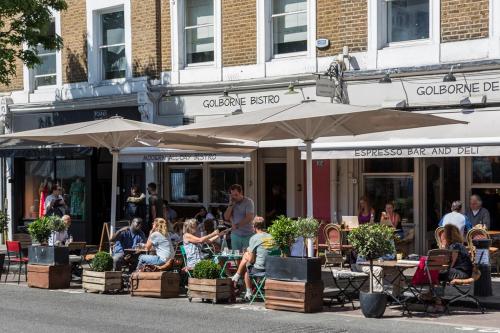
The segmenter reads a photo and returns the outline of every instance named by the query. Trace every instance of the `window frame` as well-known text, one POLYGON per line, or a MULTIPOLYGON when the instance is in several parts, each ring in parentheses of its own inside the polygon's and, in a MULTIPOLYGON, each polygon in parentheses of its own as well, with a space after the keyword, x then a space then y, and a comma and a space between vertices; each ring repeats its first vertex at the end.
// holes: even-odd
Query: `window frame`
MULTIPOLYGON (((36 81, 35 68, 29 68, 25 65, 23 65, 23 80, 24 90, 30 93, 38 93, 43 94, 53 92, 55 88, 62 86, 62 61, 61 50, 54 50, 55 55, 56 65, 56 83, 52 85, 44 85, 37 87, 35 83, 36 81)), ((61 37, 61 25, 60 12, 51 10, 51 15, 54 19, 55 23, 55 33, 61 37)), ((28 48, 25 44, 24 49, 28 48)))
POLYGON ((206 201, 208 204, 208 206, 221 206, 228 205, 228 203, 224 203, 212 202, 212 196, 211 198, 212 188, 211 180, 212 174, 212 170, 217 169, 241 169, 242 171, 243 179, 242 184, 245 184, 245 166, 242 162, 242 164, 208 164, 208 197, 206 201))
POLYGON ((132 68, 131 61, 132 57, 131 14, 131 9, 130 0, 86 0, 87 29, 87 42, 89 47, 87 51, 88 63, 88 83, 96 85, 109 85, 117 83, 124 83, 132 77, 132 68), (114 12, 123 10, 124 14, 124 25, 126 68, 125 77, 113 79, 104 79, 103 65, 101 59, 101 51, 99 47, 101 44, 102 33, 101 14, 114 12))
POLYGON ((409 45, 422 44, 428 44, 432 39, 432 23, 433 11, 432 0, 428 0, 429 10, 429 19, 428 17, 429 25, 429 36, 424 39, 412 39, 403 41, 393 42, 389 42, 388 39, 389 26, 388 17, 388 4, 392 1, 382 0, 381 3, 381 7, 379 21, 381 32, 381 37, 382 44, 386 47, 393 47, 409 45))
POLYGON ((306 50, 302 51, 295 52, 281 53, 274 53, 274 19, 277 17, 283 17, 289 15, 304 13, 308 16, 310 12, 309 4, 309 0, 304 0, 306 3, 306 9, 304 10, 296 11, 288 13, 273 14, 273 4, 274 0, 268 1, 269 11, 269 41, 268 45, 270 54, 272 59, 276 59, 293 57, 306 56, 310 48, 309 43, 309 37, 310 23, 308 17, 307 24, 306 36, 307 34, 306 45, 307 45, 306 50))
POLYGON ((167 188, 170 189, 167 193, 168 201, 174 206, 188 206, 186 207, 195 206, 199 206, 204 204, 205 200, 204 195, 205 197, 205 192, 204 188, 205 178, 204 166, 196 164, 177 164, 167 165, 167 188), (170 176, 172 171, 177 169, 196 169, 202 171, 202 185, 201 202, 193 202, 191 203, 187 202, 180 202, 172 201, 171 194, 171 180, 170 176))
POLYGON ((183 51, 184 67, 187 68, 200 67, 207 66, 211 66, 215 65, 216 49, 216 1, 212 0, 213 12, 213 24, 208 24, 189 26, 186 25, 187 19, 187 2, 188 0, 184 0, 182 9, 183 13, 182 21, 183 45, 183 51), (212 26, 213 30, 213 49, 214 47, 213 56, 213 60, 204 62, 190 63, 187 62, 188 57, 187 53, 188 49, 187 44, 188 46, 187 39, 187 29, 194 29, 202 27, 206 27, 207 26, 212 26))
MULTIPOLYGON (((127 78, 127 70, 125 67, 125 76, 118 78, 106 79, 106 72, 104 62, 104 49, 120 46, 122 46, 126 49, 126 39, 125 32, 126 28, 125 23, 125 12, 124 8, 116 7, 103 10, 99 11, 98 14, 99 27, 97 40, 98 58, 100 71, 100 76, 103 81, 118 80, 127 78), (103 15, 120 12, 123 11, 124 27, 124 34, 123 43, 114 44, 106 45, 103 44, 103 35, 104 31, 103 22, 103 15)), ((127 59, 126 50, 125 51, 125 60, 127 64, 127 59)))

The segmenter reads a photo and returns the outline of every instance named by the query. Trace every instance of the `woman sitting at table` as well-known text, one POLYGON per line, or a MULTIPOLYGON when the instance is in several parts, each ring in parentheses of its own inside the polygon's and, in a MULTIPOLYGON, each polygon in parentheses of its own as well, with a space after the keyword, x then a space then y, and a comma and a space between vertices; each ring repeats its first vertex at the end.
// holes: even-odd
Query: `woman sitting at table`
POLYGON ((450 268, 445 272, 440 272, 439 277, 440 281, 451 281, 455 279, 465 279, 471 277, 473 268, 472 262, 467 249, 463 244, 463 239, 459 230, 455 225, 451 224, 444 225, 443 239, 442 237, 443 242, 442 247, 451 251, 452 251, 452 258, 450 268))
POLYGON ((137 268, 140 269, 144 266, 147 265, 163 266, 171 259, 173 259, 175 253, 170 238, 168 231, 168 225, 165 219, 161 218, 156 218, 153 222, 152 230, 146 244, 145 245, 144 249, 148 251, 154 248, 156 255, 151 255, 143 254, 139 256, 138 264, 137 268))
POLYGON ((189 270, 193 269, 196 264, 207 256, 202 251, 202 244, 211 243, 228 231, 220 232, 216 230, 209 234, 201 237, 196 236, 197 230, 197 219, 189 219, 185 221, 183 231, 183 243, 186 256, 186 268, 189 270))
POLYGON ((374 221, 374 217, 375 211, 371 206, 369 201, 367 197, 363 197, 359 200, 358 209, 358 217, 359 225, 365 224, 368 223, 373 223, 374 221))
POLYGON ((392 202, 388 202, 385 206, 385 211, 381 213, 380 222, 381 224, 390 226, 396 229, 398 235, 401 239, 405 237, 402 231, 401 217, 400 216, 395 210, 394 203, 392 202))

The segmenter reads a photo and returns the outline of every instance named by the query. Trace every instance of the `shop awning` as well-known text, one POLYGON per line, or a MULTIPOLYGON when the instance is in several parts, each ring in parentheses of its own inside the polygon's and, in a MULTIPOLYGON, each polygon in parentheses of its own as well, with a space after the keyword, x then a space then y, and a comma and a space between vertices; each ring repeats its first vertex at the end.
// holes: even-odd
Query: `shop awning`
MULTIPOLYGON (((468 122, 468 126, 451 126, 444 128, 422 128, 370 134, 353 137, 342 137, 326 138, 319 140, 313 144, 313 159, 353 159, 376 158, 443 157, 480 156, 500 156, 500 108, 485 108, 487 109, 442 110, 426 111, 421 113, 430 113, 441 116, 468 122)), ((301 155, 302 160, 306 158, 304 150, 301 155)))
POLYGON ((0 139, 0 157, 21 158, 49 158, 59 156, 66 157, 86 155, 92 155, 92 148, 78 146, 76 145, 52 144, 44 144, 39 142, 16 139, 0 139))
POLYGON ((145 162, 168 163, 184 163, 217 162, 245 162, 250 161, 250 153, 230 153, 208 152, 203 152, 151 147, 131 147, 122 150, 119 156, 119 162, 124 163, 140 163, 145 162))

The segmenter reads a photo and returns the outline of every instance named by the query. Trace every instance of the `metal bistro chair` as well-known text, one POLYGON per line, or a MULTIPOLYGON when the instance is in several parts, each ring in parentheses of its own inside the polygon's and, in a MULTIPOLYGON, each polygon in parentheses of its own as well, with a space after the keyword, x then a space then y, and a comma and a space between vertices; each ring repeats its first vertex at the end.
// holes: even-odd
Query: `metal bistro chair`
POLYGON ((7 268, 5 276, 5 282, 7 282, 7 278, 10 271, 10 267, 11 263, 16 263, 19 265, 18 270, 18 284, 20 283, 20 279, 23 265, 24 263, 26 282, 27 280, 27 270, 28 258, 23 255, 22 250, 21 243, 18 241, 6 241, 7 268))
POLYGON ((361 272, 354 272, 350 270, 342 268, 343 257, 340 253, 325 251, 325 266, 330 268, 332 274, 332 278, 336 289, 336 291, 332 291, 330 306, 333 304, 333 300, 335 297, 342 307, 343 307, 346 302, 351 303, 353 309, 355 309, 353 300, 357 295, 364 284, 368 279, 368 274, 361 272), (341 268, 336 268, 337 264, 341 268))
MULTIPOLYGON (((474 229, 476 228, 470 230, 467 234, 466 239, 468 248, 471 254, 475 254, 475 248, 473 244, 473 240, 480 239, 491 239, 489 235, 486 230, 482 229, 474 229)), ((500 253, 498 248, 494 247, 489 247, 490 260, 490 264, 496 266, 496 273, 500 275, 500 253)))
MULTIPOLYGON (((249 276, 252 282, 252 284, 255 290, 249 304, 251 305, 255 300, 256 298, 260 298, 263 301, 265 301, 265 296, 264 289, 266 278, 266 273, 264 272, 261 272, 257 273, 250 273, 249 276)), ((279 249, 274 249, 270 251, 269 250, 268 256, 279 256, 281 252, 280 251, 279 249)))
MULTIPOLYGON (((325 227, 324 231, 327 248, 325 251, 336 253, 342 254, 343 260, 341 264, 341 268, 347 260, 351 250, 353 246, 344 244, 342 231, 339 225, 334 224, 330 224, 325 227)), ((325 266, 326 268, 328 264, 326 254, 325 257, 325 266)))
POLYGON ((442 244, 441 240, 441 236, 444 231, 444 227, 440 227, 436 228, 434 233, 435 239, 436 242, 439 249, 441 248, 442 244))

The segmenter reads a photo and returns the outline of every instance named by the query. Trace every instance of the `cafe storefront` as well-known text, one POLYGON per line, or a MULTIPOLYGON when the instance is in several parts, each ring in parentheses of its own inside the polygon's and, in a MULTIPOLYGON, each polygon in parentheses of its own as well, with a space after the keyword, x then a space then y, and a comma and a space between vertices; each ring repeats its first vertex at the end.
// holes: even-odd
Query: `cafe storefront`
MULTIPOLYGON (((72 225, 69 231, 77 241, 97 241, 104 222, 109 221, 111 189, 111 156, 106 149, 96 149, 70 145, 48 144, 23 141, 25 142, 3 142, 1 153, 8 163, 7 199, 12 219, 12 233, 21 232, 29 222, 44 214, 45 198, 50 195, 53 187, 59 185, 62 189, 62 194, 67 205, 64 212, 72 216, 72 225)), ((136 105, 124 105, 120 107, 111 107, 80 109, 62 103, 55 108, 27 108, 23 105, 10 105, 10 130, 14 132, 107 118, 115 115, 134 120, 140 120, 141 116, 136 105)), ((141 179, 141 187, 144 182, 144 166, 141 162, 134 164, 122 164, 120 169, 121 183, 127 183, 127 179, 141 179)))
MULTIPOLYGON (((491 229, 500 230, 500 137, 498 130, 500 123, 500 89, 499 72, 491 72, 469 73, 457 77, 455 82, 443 82, 443 76, 409 77, 394 80, 388 84, 382 84, 377 81, 348 81, 347 89, 351 104, 392 107, 401 106, 408 111, 432 114, 464 121, 469 124, 404 130, 358 136, 355 141, 350 137, 324 138, 313 144, 313 154, 315 174, 321 173, 320 169, 327 163, 330 170, 319 179, 315 175, 314 183, 323 183, 329 180, 331 201, 327 207, 333 220, 342 216, 358 214, 357 202, 363 196, 368 198, 376 212, 377 221, 387 201, 393 201, 402 218, 403 226, 406 232, 414 229, 414 251, 423 253, 433 245, 435 228, 443 215, 450 211, 451 203, 455 200, 463 201, 467 210, 469 198, 473 194, 480 195, 491 216, 491 229)), ((315 211, 325 209, 315 202, 315 211)))

